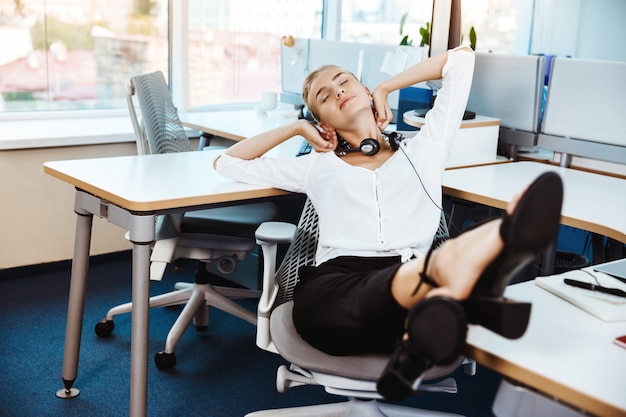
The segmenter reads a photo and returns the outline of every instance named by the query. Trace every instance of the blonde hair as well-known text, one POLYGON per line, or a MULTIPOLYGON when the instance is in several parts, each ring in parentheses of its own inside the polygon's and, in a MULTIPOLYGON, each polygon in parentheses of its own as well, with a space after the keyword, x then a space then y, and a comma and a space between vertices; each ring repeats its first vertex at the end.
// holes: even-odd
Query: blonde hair
POLYGON ((302 91, 302 96, 304 103, 307 107, 309 112, 314 118, 317 121, 319 121, 319 116, 316 109, 314 107, 314 103, 309 101, 308 99, 312 83, 321 73, 332 69, 337 70, 341 70, 351 75, 356 79, 358 78, 352 73, 343 69, 342 67, 335 65, 331 64, 327 64, 320 67, 313 71, 308 74, 303 82, 302 91))

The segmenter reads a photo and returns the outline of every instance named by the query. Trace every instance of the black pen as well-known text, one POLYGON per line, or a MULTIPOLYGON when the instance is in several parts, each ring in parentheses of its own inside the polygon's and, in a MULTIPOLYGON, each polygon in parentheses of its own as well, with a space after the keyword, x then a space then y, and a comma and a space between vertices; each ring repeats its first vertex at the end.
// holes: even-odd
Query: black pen
POLYGON ((586 282, 569 279, 565 277, 564 283, 568 285, 588 290, 617 296, 626 298, 626 292, 622 290, 615 288, 610 288, 586 282))

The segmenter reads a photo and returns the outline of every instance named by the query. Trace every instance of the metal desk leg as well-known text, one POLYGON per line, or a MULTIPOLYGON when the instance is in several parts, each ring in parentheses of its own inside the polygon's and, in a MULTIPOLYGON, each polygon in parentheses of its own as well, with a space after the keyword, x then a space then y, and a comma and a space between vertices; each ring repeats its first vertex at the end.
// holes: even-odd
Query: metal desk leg
POLYGON ((85 291, 88 269, 93 215, 81 209, 77 209, 77 222, 75 238, 74 255, 72 264, 66 330, 62 376, 64 387, 56 392, 56 396, 60 398, 72 398, 78 396, 81 391, 72 387, 76 379, 78 366, 85 297, 85 291))
POLYGON ((130 390, 130 417, 144 417, 147 413, 147 387, 148 365, 149 315, 149 276, 151 243, 154 239, 155 218, 153 215, 143 216, 130 215, 130 239, 133 244, 132 291, 132 299, 133 307, 132 312, 130 390))

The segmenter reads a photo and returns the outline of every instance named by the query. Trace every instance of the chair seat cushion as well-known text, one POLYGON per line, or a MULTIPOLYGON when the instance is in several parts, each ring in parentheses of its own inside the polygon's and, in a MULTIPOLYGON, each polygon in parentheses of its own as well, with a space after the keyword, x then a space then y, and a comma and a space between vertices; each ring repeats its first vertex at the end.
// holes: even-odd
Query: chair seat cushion
POLYGON ((215 208, 196 211, 186 212, 181 224, 181 229, 183 233, 196 233, 222 235, 226 235, 249 238, 253 239, 256 229, 262 222, 274 220, 277 218, 279 210, 275 203, 265 202, 215 208))
MULTIPOLYGON (((293 300, 279 306, 272 312, 270 320, 270 330, 272 339, 281 356, 291 363, 308 370, 350 378, 371 381, 376 381, 384 369, 389 359, 388 355, 375 354, 369 355, 334 356, 320 351, 314 348, 301 338, 294 326, 292 318, 293 300)), ((424 380, 430 380, 440 378, 448 375, 458 368, 464 358, 460 358, 447 366, 437 366, 430 369, 424 375, 424 380)))

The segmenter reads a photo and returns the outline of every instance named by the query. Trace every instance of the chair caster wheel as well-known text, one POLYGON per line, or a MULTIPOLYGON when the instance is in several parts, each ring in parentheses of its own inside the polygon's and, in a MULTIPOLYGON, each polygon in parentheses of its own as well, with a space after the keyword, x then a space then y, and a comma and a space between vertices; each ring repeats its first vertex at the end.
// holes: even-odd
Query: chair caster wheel
POLYGON ((173 368, 176 364, 176 357, 174 353, 159 352, 155 356, 154 361, 156 365, 159 370, 167 370, 173 368))
POLYGON ((110 337, 115 327, 114 322, 111 320, 101 319, 95 326, 94 330, 97 335, 98 336, 103 338, 110 337))

